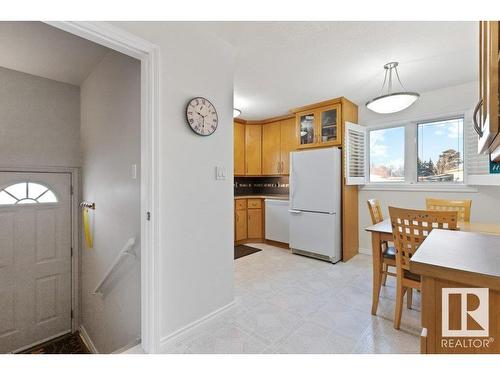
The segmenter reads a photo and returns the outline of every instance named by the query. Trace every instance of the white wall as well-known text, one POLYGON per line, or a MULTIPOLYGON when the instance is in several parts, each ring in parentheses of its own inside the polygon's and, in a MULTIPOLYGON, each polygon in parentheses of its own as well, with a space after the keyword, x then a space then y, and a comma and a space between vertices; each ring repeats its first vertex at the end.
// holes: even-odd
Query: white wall
POLYGON ((234 58, 232 48, 225 43, 199 30, 196 23, 154 22, 119 22, 114 25, 160 46, 160 106, 161 125, 160 134, 160 207, 159 218, 161 225, 160 243, 161 301, 161 336, 165 337, 233 301, 233 184, 232 180, 233 160, 233 127, 232 123, 234 58), (211 137, 198 137, 189 129, 185 119, 185 107, 188 100, 197 96, 207 97, 215 106, 219 117, 219 127, 211 137), (228 179, 223 181, 215 181, 215 169, 216 165, 228 168, 228 179))
MULTIPOLYGON (((371 223, 366 201, 372 197, 380 200, 385 217, 389 217, 387 207, 390 205, 410 208, 425 209, 425 197, 432 197, 450 199, 472 199, 472 205, 471 220, 478 222, 495 223, 500 223, 498 215, 491 207, 500 207, 500 186, 479 186, 476 192, 441 192, 365 190, 361 189, 359 193, 359 220, 360 252, 371 252, 370 236, 365 230, 371 223)), ((430 119, 437 118, 443 115, 459 114, 473 108, 478 99, 478 82, 473 82, 420 94, 421 98, 410 109, 391 115, 381 115, 372 112, 360 105, 359 123, 365 126, 408 121, 425 118, 430 119)))
POLYGON ((80 91, 79 87, 15 71, 0 67, 0 166, 55 166, 76 167, 80 165, 80 151, 79 147, 80 137, 80 91))
MULTIPOLYGON (((132 178, 132 164, 140 165, 140 61, 116 52, 109 52, 82 84, 81 96, 82 184, 82 195, 84 200, 96 202, 96 209, 94 213, 94 249, 87 249, 83 240, 82 253, 82 296, 82 324, 99 352, 109 353, 130 344, 140 336, 140 261, 129 258, 118 267, 109 285, 105 288, 103 297, 89 294, 94 289, 128 239, 135 236, 140 244, 140 180, 132 178)), ((136 252, 140 255, 140 249, 136 247, 136 252)))

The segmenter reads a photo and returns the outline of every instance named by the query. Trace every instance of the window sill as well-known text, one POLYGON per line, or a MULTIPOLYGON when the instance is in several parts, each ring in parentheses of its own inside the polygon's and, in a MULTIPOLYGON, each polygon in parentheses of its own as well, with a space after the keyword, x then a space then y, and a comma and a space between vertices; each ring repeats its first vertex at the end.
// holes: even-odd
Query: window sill
POLYGON ((478 192, 478 189, 475 187, 463 184, 437 184, 433 185, 420 183, 422 184, 392 183, 394 184, 380 183, 370 183, 361 186, 361 190, 372 191, 418 191, 453 192, 478 192))

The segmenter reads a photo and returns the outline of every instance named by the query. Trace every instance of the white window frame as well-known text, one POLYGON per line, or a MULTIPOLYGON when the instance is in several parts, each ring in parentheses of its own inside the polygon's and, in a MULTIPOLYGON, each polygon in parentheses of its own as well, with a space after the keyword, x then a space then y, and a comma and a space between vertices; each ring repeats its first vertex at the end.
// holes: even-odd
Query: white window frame
POLYGON ((468 158, 466 154, 467 146, 466 126, 468 126, 468 118, 469 114, 465 111, 436 115, 422 116, 421 118, 403 121, 395 121, 390 123, 367 126, 367 154, 366 173, 367 179, 366 183, 361 189, 366 190, 421 191, 468 192, 478 192, 477 188, 468 185, 468 181, 467 164, 468 158), (463 182, 418 182, 417 175, 418 139, 418 124, 433 122, 458 118, 463 118, 464 131, 463 132, 464 142, 463 158, 464 178, 463 182), (405 127, 405 133, 404 162, 405 178, 404 182, 372 182, 369 180, 370 172, 370 133, 374 130, 388 129, 397 127, 405 127))

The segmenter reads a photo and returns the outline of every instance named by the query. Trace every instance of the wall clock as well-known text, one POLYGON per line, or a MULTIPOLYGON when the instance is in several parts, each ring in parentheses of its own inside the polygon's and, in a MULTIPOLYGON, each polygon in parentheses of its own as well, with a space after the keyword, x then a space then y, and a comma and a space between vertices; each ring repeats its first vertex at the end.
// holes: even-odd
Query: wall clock
POLYGON ((214 133, 218 125, 218 117, 217 112, 213 104, 208 99, 201 97, 197 97, 190 100, 186 108, 186 117, 189 127, 197 134, 203 136, 208 136, 214 133))

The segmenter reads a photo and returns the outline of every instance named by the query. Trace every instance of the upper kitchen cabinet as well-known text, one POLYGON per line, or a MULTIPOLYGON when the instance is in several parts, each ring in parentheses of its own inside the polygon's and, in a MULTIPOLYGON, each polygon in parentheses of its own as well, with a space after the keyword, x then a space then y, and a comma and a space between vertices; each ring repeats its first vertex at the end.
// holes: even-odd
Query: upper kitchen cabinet
POLYGON ((262 132, 262 175, 276 175, 280 174, 281 164, 281 126, 280 121, 273 122, 263 125, 262 132))
POLYGON ((333 146, 342 146, 343 118, 342 111, 357 111, 357 106, 344 98, 338 98, 331 100, 314 104, 292 110, 296 116, 296 125, 295 129, 298 142, 297 147, 300 149, 333 146))
POLYGON ((480 21, 480 47, 479 86, 480 97, 474 112, 474 127, 479 136, 478 149, 478 153, 491 153, 492 160, 496 161, 500 161, 499 99, 499 72, 500 38, 499 21, 480 21))
POLYGON ((239 176, 245 175, 245 124, 240 122, 235 121, 234 124, 234 175, 239 176))
POLYGON ((296 149, 295 125, 293 117, 262 124, 262 133, 262 175, 288 175, 290 170, 289 161, 289 154, 296 149))
POLYGON ((251 124, 253 125, 245 124, 245 175, 257 176, 262 174, 262 125, 258 124, 251 124))
POLYGON ((290 152, 295 151, 297 146, 297 141, 295 129, 295 118, 289 118, 281 121, 280 124, 280 132, 281 137, 280 141, 281 165, 280 174, 285 175, 289 175, 290 171, 290 152))

